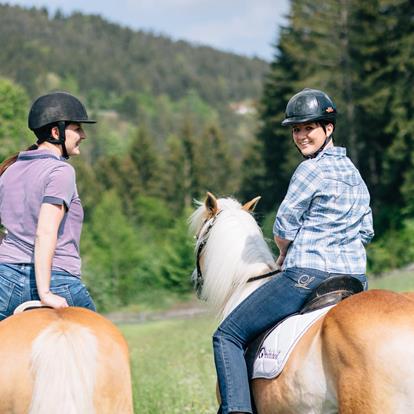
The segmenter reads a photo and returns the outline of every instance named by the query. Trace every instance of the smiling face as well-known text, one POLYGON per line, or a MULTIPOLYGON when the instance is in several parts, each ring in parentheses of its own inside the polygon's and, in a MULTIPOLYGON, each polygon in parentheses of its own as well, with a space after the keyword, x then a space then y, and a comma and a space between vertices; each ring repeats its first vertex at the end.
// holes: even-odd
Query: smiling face
MULTIPOLYGON (((308 156, 313 154, 320 149, 325 141, 326 137, 332 134, 334 128, 332 124, 327 124, 324 129, 321 124, 314 122, 309 123, 295 124, 292 128, 292 136, 294 141, 296 145, 304 156, 308 156)), ((332 140, 324 147, 327 148, 333 146, 332 140)))
POLYGON ((75 123, 70 123, 65 130, 65 144, 67 152, 69 156, 78 155, 80 154, 80 150, 79 146, 81 141, 87 137, 83 129, 81 124, 75 123))

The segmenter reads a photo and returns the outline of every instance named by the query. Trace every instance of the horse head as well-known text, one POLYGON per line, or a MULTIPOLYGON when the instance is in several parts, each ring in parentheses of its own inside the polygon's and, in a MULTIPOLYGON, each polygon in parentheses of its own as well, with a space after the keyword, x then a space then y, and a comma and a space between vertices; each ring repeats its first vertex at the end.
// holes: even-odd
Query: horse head
POLYGON ((205 300, 214 309, 223 316, 245 297, 250 288, 245 284, 250 277, 275 268, 274 258, 252 213, 260 198, 256 197, 243 205, 231 198, 216 198, 212 193, 208 193, 204 203, 198 203, 198 207, 190 217, 190 227, 196 239, 196 258, 197 266, 193 273, 193 278, 200 297, 205 300))

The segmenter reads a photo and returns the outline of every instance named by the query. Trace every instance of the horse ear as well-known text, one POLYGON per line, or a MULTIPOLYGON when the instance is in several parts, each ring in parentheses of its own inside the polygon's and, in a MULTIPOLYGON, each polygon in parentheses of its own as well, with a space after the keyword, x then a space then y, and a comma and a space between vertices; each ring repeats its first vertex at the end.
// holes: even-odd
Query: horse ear
POLYGON ((207 196, 205 202, 205 206, 211 215, 214 216, 217 212, 218 211, 217 200, 215 196, 212 193, 208 192, 207 191, 207 196))
POLYGON ((242 210, 243 209, 249 212, 252 212, 255 208, 258 202, 261 198, 261 196, 258 196, 256 197, 248 202, 247 202, 242 206, 242 210))

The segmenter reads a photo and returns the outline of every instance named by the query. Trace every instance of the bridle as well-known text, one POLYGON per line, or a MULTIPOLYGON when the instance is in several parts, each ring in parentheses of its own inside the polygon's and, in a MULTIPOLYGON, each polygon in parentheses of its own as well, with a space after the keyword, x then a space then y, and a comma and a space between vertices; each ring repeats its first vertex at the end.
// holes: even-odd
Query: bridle
POLYGON ((207 242, 209 234, 218 216, 221 214, 222 210, 210 218, 205 219, 198 234, 195 237, 197 241, 196 244, 196 268, 197 272, 195 277, 192 278, 193 285, 198 297, 200 298, 202 289, 204 283, 204 279, 201 270, 200 263, 200 259, 203 249, 207 242), (207 229, 203 232, 204 227, 207 229))
MULTIPOLYGON (((200 259, 202 252, 204 248, 207 243, 209 234, 217 219, 223 210, 221 210, 216 214, 210 218, 205 219, 198 234, 195 237, 197 241, 196 244, 196 275, 192 277, 193 285, 198 297, 200 298, 202 289, 203 288, 204 280, 201 270, 200 263, 200 259)), ((266 278, 282 272, 278 269, 273 271, 260 275, 252 277, 247 280, 247 283, 266 278)))

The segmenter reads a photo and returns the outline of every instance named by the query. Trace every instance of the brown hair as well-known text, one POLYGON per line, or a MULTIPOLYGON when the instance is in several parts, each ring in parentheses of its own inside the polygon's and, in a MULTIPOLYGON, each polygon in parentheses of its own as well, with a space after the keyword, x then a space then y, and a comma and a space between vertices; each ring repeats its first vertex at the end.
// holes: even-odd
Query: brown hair
MULTIPOLYGON (((17 153, 3 161, 0 165, 0 176, 5 172, 7 168, 11 166, 17 159, 18 157, 18 153, 17 153)), ((38 149, 38 144, 34 144, 29 147, 25 150, 34 150, 38 149)))

